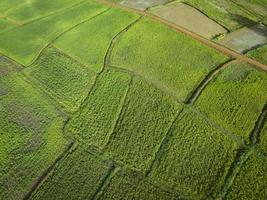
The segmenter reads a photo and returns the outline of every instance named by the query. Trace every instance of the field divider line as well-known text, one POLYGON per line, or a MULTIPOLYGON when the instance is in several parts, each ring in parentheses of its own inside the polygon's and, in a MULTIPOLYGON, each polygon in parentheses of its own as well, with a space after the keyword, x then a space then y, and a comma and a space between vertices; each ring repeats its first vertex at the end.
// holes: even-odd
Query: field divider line
POLYGON ((163 150, 164 151, 167 144, 169 143, 171 137, 172 139, 173 135, 171 131, 174 125, 174 124, 182 112, 183 112, 184 108, 180 109, 182 110, 178 110, 172 121, 169 126, 161 143, 155 154, 153 161, 152 161, 150 166, 148 170, 146 171, 145 175, 147 178, 151 174, 153 170, 156 166, 163 154, 163 150))
POLYGON ((75 141, 70 141, 67 147, 66 148, 58 157, 42 174, 36 181, 31 188, 30 191, 27 192, 23 198, 23 200, 29 200, 32 196, 34 193, 39 187, 47 178, 51 173, 57 166, 60 162, 61 162, 72 152, 76 149, 75 141))
POLYGON ((216 77, 221 71, 222 70, 227 67, 229 63, 233 61, 235 59, 230 59, 225 62, 222 63, 208 73, 205 77, 193 91, 187 99, 185 103, 186 104, 192 105, 196 102, 198 98, 211 81, 215 79, 213 78, 217 78, 216 77))
POLYGON ((252 153, 253 153, 253 149, 249 147, 241 147, 237 152, 236 156, 227 173, 226 177, 225 177, 223 186, 221 190, 218 194, 216 198, 216 200, 220 200, 225 199, 225 197, 227 194, 235 179, 241 169, 243 165, 247 160, 252 153))
POLYGON ((248 63, 257 68, 263 70, 267 73, 267 65, 266 65, 235 51, 229 48, 215 42, 207 39, 203 37, 198 34, 191 31, 183 27, 168 21, 150 13, 131 8, 125 7, 121 5, 111 2, 106 1, 108 0, 97 0, 97 2, 107 5, 114 8, 118 8, 129 12, 134 12, 139 14, 140 15, 147 17, 164 25, 167 26, 176 31, 184 34, 200 42, 206 46, 207 46, 214 49, 219 52, 230 57, 231 58, 235 58, 247 63, 248 63))
POLYGON ((255 121, 255 125, 250 135, 250 141, 251 145, 255 145, 259 143, 260 141, 260 135, 261 131, 263 128, 264 124, 267 119, 267 102, 266 102, 256 122, 255 121))

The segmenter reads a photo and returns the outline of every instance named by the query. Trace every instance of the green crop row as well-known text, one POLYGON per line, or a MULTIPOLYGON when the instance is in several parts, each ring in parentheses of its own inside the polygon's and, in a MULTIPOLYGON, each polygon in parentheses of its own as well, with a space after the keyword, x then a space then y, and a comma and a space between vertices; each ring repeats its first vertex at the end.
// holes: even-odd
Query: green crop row
POLYGON ((266 185, 267 187, 267 164, 266 166, 267 161, 266 157, 260 157, 262 156, 256 154, 252 154, 244 164, 241 168, 227 194, 225 199, 229 200, 233 199, 252 200, 266 200, 267 194, 266 185))
POLYGON ((177 97, 178 101, 185 101, 192 92, 204 78, 208 72, 216 67, 223 62, 227 60, 227 57, 185 35, 176 32, 168 27, 163 26, 159 23, 147 19, 143 19, 128 30, 117 42, 112 52, 110 64, 113 66, 121 67, 138 74, 159 87, 177 97))
POLYGON ((111 157, 118 161, 130 166, 135 169, 144 171, 148 169, 154 159, 155 155, 161 144, 176 114, 181 107, 170 97, 164 94, 157 89, 136 77, 134 77, 132 84, 131 84, 119 119, 107 145, 104 150, 106 155, 111 157))
POLYGON ((267 157, 267 122, 265 122, 265 125, 264 125, 259 137, 259 142, 258 147, 267 157))
POLYGON ((90 93, 87 100, 82 108, 80 112, 76 113, 70 121, 67 126, 68 133, 74 135, 78 140, 84 144, 89 145, 94 145, 103 148, 108 141, 110 135, 114 127, 120 111, 124 101, 125 97, 131 78, 128 74, 119 72, 112 70, 108 70, 101 75, 96 82, 95 86, 90 93))
POLYGON ((88 93, 94 82, 96 74, 88 68, 81 65, 72 59, 66 56, 56 49, 52 47, 47 49, 42 53, 40 57, 32 66, 28 68, 24 71, 27 77, 36 82, 42 88, 54 98, 69 111, 73 112, 78 109, 81 103, 86 97, 88 93))
POLYGON ((212 120, 223 126, 235 134, 241 136, 246 139, 248 139, 257 119, 261 112, 267 98, 267 77, 266 73, 257 70, 248 65, 235 60, 227 66, 206 88, 200 96, 196 103, 196 107, 208 116, 212 120))
POLYGON ((109 173, 112 167, 109 163, 105 163, 94 156, 79 148, 67 155, 63 162, 59 163, 53 171, 44 182, 37 190, 33 195, 31 199, 35 200, 62 199, 91 199, 95 194, 102 182, 109 173))
POLYGON ((136 20, 138 16, 134 14, 128 12, 124 12, 118 9, 111 9, 105 13, 85 23, 70 31, 61 37, 55 42, 55 46, 61 49, 69 55, 73 57, 85 65, 89 66, 93 70, 96 72, 100 72, 103 67, 104 63, 104 58, 106 54, 107 50, 112 39, 117 34, 129 24, 136 20))
POLYGON ((82 22, 89 19, 106 10, 106 7, 92 1, 87 1, 87 2, 80 4, 69 9, 64 12, 59 13, 27 24, 4 32, 0 35, 0 52, 10 57, 24 65, 30 65, 39 54, 43 47, 48 44, 64 32, 82 22))
POLYGON ((194 111, 185 108, 173 125, 170 131, 170 135, 168 141, 158 157, 150 175, 151 179, 155 181, 160 185, 173 189, 189 197, 189 199, 206 199, 209 197, 213 199, 223 186, 226 175, 232 162, 233 162, 237 152, 238 145, 234 142, 220 130, 214 128, 212 124, 194 111))
POLYGON ((177 200, 181 198, 171 192, 164 190, 151 184, 151 183, 144 179, 144 177, 136 173, 122 170, 118 170, 113 176, 103 190, 99 193, 98 200, 105 200, 103 199, 112 200, 128 199, 149 200, 156 200, 154 199, 163 200, 167 199, 170 200, 177 200))
POLYGON ((0 162, 0 199, 21 199, 27 193, 38 178, 54 161, 61 153, 64 149, 67 143, 61 132, 64 120, 55 109, 47 100, 19 75, 16 73, 16 66, 13 71, 0 76, 0 162))

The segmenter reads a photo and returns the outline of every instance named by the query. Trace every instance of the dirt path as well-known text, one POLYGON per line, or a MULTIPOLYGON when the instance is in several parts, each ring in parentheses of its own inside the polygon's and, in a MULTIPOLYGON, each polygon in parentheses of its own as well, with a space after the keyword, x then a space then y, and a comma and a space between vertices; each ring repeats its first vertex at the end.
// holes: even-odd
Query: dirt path
POLYGON ((179 32, 181 32, 191 37, 208 46, 232 58, 238 59, 242 61, 250 64, 254 66, 267 72, 267 65, 266 65, 255 60, 247 56, 230 49, 212 41, 205 38, 204 38, 196 33, 190 31, 182 27, 172 23, 152 14, 145 12, 146 11, 141 11, 130 8, 125 7, 118 4, 114 3, 104 0, 97 0, 97 2, 104 4, 108 6, 134 12, 151 19, 159 22, 170 27, 171 28, 179 32))

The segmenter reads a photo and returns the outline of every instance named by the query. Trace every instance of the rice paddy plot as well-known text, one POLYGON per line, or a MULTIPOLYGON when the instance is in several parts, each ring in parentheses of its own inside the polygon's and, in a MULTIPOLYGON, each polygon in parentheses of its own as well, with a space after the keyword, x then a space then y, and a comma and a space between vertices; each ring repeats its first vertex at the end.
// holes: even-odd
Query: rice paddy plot
POLYGON ((267 15, 267 1, 265 0, 236 0, 235 3, 240 4, 238 5, 242 6, 247 9, 254 13, 258 13, 256 14, 263 16, 261 17, 266 17, 267 15))
POLYGON ((15 25, 11 23, 4 19, 1 19, 0 17, 0 33, 6 31, 6 30, 11 28, 14 27, 15 27, 15 25))
POLYGON ((143 11, 153 6, 154 6, 166 3, 167 2, 171 0, 124 0, 120 2, 121 5, 132 8, 143 11))
POLYGON ((157 152, 173 121, 177 112, 181 109, 181 106, 176 104, 176 102, 170 97, 143 81, 135 77, 130 87, 124 105, 123 109, 117 124, 104 151, 106 155, 137 170, 144 171, 148 170, 157 152))
MULTIPOLYGON (((16 63, 15 63, 6 57, 2 55, 0 55, 0 78, 5 76, 12 75, 10 74, 15 73, 21 70, 23 68, 20 66, 16 63)), ((0 95, 1 97, 1 93, 0 91, 0 95)))
POLYGON ((32 1, 27 1, 19 6, 17 6, 14 8, 4 13, 5 16, 13 20, 20 21, 18 22, 24 23, 43 17, 50 15, 56 12, 61 11, 74 5, 80 2, 82 2, 82 0, 74 0, 76 1, 68 0, 58 0, 48 1, 30 0, 32 1))
POLYGON ((15 73, 0 78, 0 89, 1 93, 0 104, 0 168, 0 199, 22 199, 25 194, 27 193, 38 178, 54 161, 64 149, 67 143, 61 131, 63 126, 64 120, 58 113, 54 107, 50 105, 48 101, 28 83, 23 80, 20 76, 15 73))
POLYGON ((20 63, 27 66, 31 64, 37 57, 45 46, 47 45, 61 34, 71 28, 84 21, 89 19, 106 10, 106 7, 92 1, 87 1, 63 12, 42 19, 25 25, 17 28, 6 31, 0 34, 0 52, 10 57, 20 63))
POLYGON ((227 60, 227 57, 187 36, 186 36, 156 22, 147 19, 143 19, 130 28, 118 41, 115 45, 111 54, 110 65, 120 67, 136 73, 163 90, 174 96, 180 101, 184 101, 189 97, 192 92, 200 83, 208 73, 219 65, 227 60))
POLYGON ((208 197, 213 199, 223 186, 227 172, 237 153, 238 145, 221 131, 215 128, 203 117, 193 111, 188 109, 184 109, 172 126, 170 130, 170 135, 168 140, 158 157, 150 175, 151 179, 157 182, 157 184, 175 190, 179 193, 182 193, 190 199, 207 199, 208 197))
POLYGON ((24 72, 29 79, 36 82, 39 87, 43 89, 53 98, 64 107, 68 111, 73 112, 77 110, 82 102, 86 97, 95 80, 95 73, 86 67, 81 65, 75 61, 68 57, 63 54, 52 46, 44 51, 35 63, 31 67, 27 68, 24 72))
POLYGON ((112 70, 108 70, 101 75, 96 82, 95 86, 90 93, 85 103, 80 112, 76 113, 73 117, 69 122, 67 126, 67 132, 72 135, 76 137, 78 141, 87 146, 92 145, 103 148, 108 141, 116 122, 123 105, 124 101, 131 79, 129 75, 125 73, 112 70))
POLYGON ((265 45, 263 46, 258 48, 254 50, 248 52, 247 54, 248 56, 253 58, 262 63, 267 65, 267 45, 265 45))
POLYGON ((266 166, 267 161, 266 157, 263 157, 255 153, 251 155, 241 168, 228 192, 225 199, 229 200, 232 199, 238 199, 259 200, 265 200, 267 196, 267 192, 266 188, 267 182, 267 164, 266 166))
POLYGON ((0 12, 3 13, 9 10, 10 9, 11 9, 19 5, 25 3, 20 1, 22 0, 1 0, 0 5, 0 12))
POLYGON ((74 151, 68 154, 61 163, 58 164, 54 170, 46 179, 33 195, 31 199, 35 200, 60 199, 91 199, 106 177, 109 174, 112 167, 110 163, 101 161, 100 159, 92 155, 80 148, 79 148, 74 151))
POLYGON ((222 39, 218 41, 225 46, 242 53, 242 52, 246 52, 252 49, 265 44, 267 43, 267 27, 263 25, 259 24, 251 27, 245 27, 229 34, 222 38, 222 39))
POLYGON ((225 27, 230 31, 233 31, 245 26, 250 26, 261 20, 262 18, 257 15, 238 5, 233 1, 229 0, 184 0, 182 1, 198 9, 209 17, 225 27))
POLYGON ((177 2, 173 2, 175 3, 170 3, 163 6, 159 6, 154 9, 151 10, 152 13, 166 20, 183 27, 206 38, 212 39, 214 37, 218 35, 223 34, 227 32, 227 30, 217 23, 211 19, 209 18, 198 10, 186 4, 177 2))
POLYGON ((141 175, 133 172, 121 170, 120 170, 115 173, 117 174, 112 176, 109 182, 99 194, 97 199, 100 200, 105 200, 103 199, 112 200, 127 199, 150 200, 156 200, 154 199, 162 200, 166 199, 171 200, 175 200, 182 199, 177 196, 178 195, 160 188, 153 185, 149 182, 141 175))
POLYGON ((57 48, 58 47, 69 55, 73 57, 96 72, 100 72, 103 67, 104 63, 104 58, 107 52, 110 43, 113 37, 131 23, 139 17, 134 14, 116 9, 112 9, 102 14, 102 15, 83 24, 70 31, 58 39, 54 44, 57 48))
POLYGON ((256 69, 249 65, 238 61, 234 61, 229 64, 206 88, 202 93, 196 103, 196 107, 204 113, 211 119, 231 131, 231 132, 248 140, 251 132, 254 127, 256 121, 262 110, 267 98, 267 76, 265 72, 256 70, 256 69))

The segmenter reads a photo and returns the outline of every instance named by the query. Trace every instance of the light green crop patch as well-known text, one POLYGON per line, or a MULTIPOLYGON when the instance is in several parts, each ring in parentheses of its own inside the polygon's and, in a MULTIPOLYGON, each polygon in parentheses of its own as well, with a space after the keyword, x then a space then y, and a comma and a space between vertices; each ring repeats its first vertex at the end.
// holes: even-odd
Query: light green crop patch
POLYGON ((83 22, 97 15, 106 10, 106 7, 92 1, 90 1, 78 5, 59 14, 50 16, 34 22, 6 31, 0 35, 0 52, 12 58, 18 62, 22 64, 27 66, 31 64, 37 57, 45 46, 66 31, 83 22))
POLYGON ((82 2, 82 0, 74 0, 76 1, 70 0, 58 0, 48 1, 32 0, 28 0, 19 5, 14 4, 15 6, 14 8, 6 12, 4 12, 5 16, 6 16, 11 19, 22 22, 23 23, 38 19, 39 18, 47 16, 63 10, 82 2))
POLYGON ((265 122, 265 124, 259 136, 259 142, 258 147, 267 157, 267 122, 265 122))
POLYGON ((55 43, 55 45, 71 56, 78 60, 82 63, 88 66, 96 72, 100 72, 104 65, 104 59, 111 41, 118 33, 132 23, 139 17, 138 15, 116 9, 112 9, 105 13, 100 16, 85 23, 70 31, 58 39, 55 43))
POLYGON ((113 200, 122 199, 127 199, 150 200, 154 200, 156 199, 161 200, 165 199, 172 200, 176 200, 181 199, 178 195, 173 193, 174 192, 167 191, 159 187, 157 187, 153 185, 142 176, 139 174, 133 172, 120 170, 116 172, 116 173, 110 180, 103 190, 99 193, 98 200, 113 200))
POLYGON ((167 92, 177 97, 178 101, 184 101, 189 97, 192 92, 200 83, 208 73, 219 65, 227 60, 227 57, 193 39, 183 34, 177 32, 159 23, 147 19, 143 19, 128 30, 117 42, 112 52, 110 64, 113 66, 121 67, 138 74, 167 92))
POLYGON ((10 9, 14 8, 15 7, 20 4, 22 4, 24 3, 20 0, 1 0, 0 3, 0 13, 4 13, 10 9))
POLYGON ((204 118, 193 111, 186 109, 185 108, 171 127, 169 139, 165 146, 160 153, 154 167, 150 175, 151 179, 155 181, 160 185, 173 189, 189 197, 189 199, 207 199, 207 197, 213 198, 220 190, 224 184, 224 180, 231 164, 234 160, 238 147, 238 145, 230 139, 220 130, 216 129, 204 118))
POLYGON ((121 109, 122 108, 131 78, 127 73, 120 72, 113 70, 108 70, 101 75, 96 82, 95 86, 90 93, 87 100, 82 108, 80 112, 76 113, 70 121, 67 126, 68 133, 73 135, 82 143, 87 146, 90 145, 94 145, 98 147, 103 148, 108 141, 111 134, 113 130, 121 109))
POLYGON ((259 71, 246 64, 236 61, 229 64, 206 88, 200 96, 196 103, 196 107, 204 113, 211 119, 223 126, 235 134, 244 138, 248 139, 257 119, 261 112, 267 98, 267 75, 264 71, 259 71))
POLYGON ((6 30, 11 28, 15 26, 15 25, 9 22, 4 19, 1 19, 0 17, 0 33, 6 31, 6 30))
POLYGON ((38 189, 34 194, 31 199, 35 200, 62 199, 91 199, 104 179, 105 179, 112 167, 109 163, 105 163, 94 156, 79 148, 69 154, 64 158, 63 162, 58 165, 52 173, 38 189))
POLYGON ((132 167, 137 170, 147 171, 150 166, 163 140, 177 113, 182 108, 171 97, 166 95, 157 89, 143 81, 135 77, 129 89, 120 118, 116 126, 104 151, 106 155, 111 157, 120 162, 132 167))
POLYGON ((50 166, 63 150, 67 142, 64 138, 61 132, 64 120, 42 95, 34 89, 31 85, 26 82, 19 76, 15 74, 6 75, 0 78, 0 153, 0 185, 4 187, 0 187, 0 199, 22 199, 26 192, 28 192, 39 176, 50 166))
POLYGON ((229 200, 232 199, 253 200, 265 200, 267 196, 267 192, 266 188, 267 182, 267 164, 266 166, 267 161, 266 157, 261 157, 261 155, 256 154, 252 154, 244 164, 241 168, 227 194, 225 199, 229 200))
POLYGON ((32 66, 25 70, 26 76, 37 83, 39 87, 44 89, 49 95, 57 101, 69 111, 72 112, 76 111, 79 107, 82 101, 85 99, 93 84, 95 79, 95 73, 86 67, 81 65, 72 59, 63 54, 55 48, 51 47, 42 53, 41 56, 32 66))

